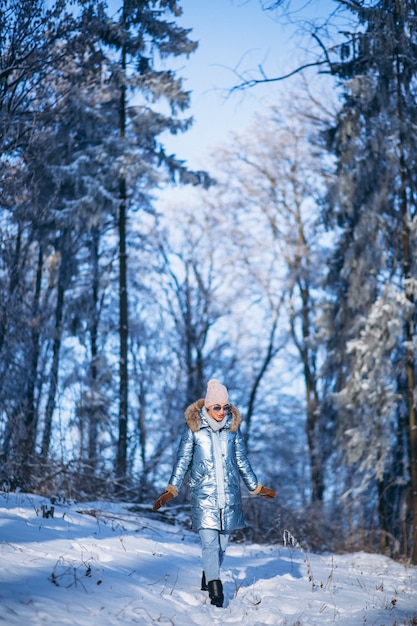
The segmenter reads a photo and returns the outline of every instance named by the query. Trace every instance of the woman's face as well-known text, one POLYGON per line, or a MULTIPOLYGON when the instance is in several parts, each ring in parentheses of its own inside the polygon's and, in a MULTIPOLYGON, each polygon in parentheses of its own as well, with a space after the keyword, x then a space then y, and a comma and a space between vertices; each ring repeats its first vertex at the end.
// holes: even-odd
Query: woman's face
POLYGON ((230 405, 228 404, 223 405, 217 404, 210 406, 207 410, 207 411, 211 418, 215 419, 217 421, 221 421, 230 410, 230 405))

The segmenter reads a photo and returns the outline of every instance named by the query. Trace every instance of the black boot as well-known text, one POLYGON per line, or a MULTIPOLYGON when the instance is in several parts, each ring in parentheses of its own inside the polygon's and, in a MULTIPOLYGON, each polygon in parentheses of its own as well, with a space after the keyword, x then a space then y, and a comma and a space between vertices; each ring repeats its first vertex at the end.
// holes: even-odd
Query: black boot
POLYGON ((208 590, 208 587, 206 581, 205 573, 203 570, 202 575, 201 586, 201 590, 206 591, 208 590))
POLYGON ((213 580, 208 582, 208 586, 209 596, 211 600, 211 604, 222 608, 224 599, 222 582, 219 580, 213 580))

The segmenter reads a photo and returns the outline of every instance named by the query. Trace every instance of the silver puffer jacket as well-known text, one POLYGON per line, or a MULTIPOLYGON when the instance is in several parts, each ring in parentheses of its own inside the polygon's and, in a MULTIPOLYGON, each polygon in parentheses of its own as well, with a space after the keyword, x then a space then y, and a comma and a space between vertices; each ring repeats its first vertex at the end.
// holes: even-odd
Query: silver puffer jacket
POLYGON ((172 472, 169 487, 175 492, 179 491, 186 473, 190 470, 190 481, 193 529, 197 530, 205 528, 229 531, 244 527, 241 499, 240 476, 250 493, 258 493, 261 486, 249 462, 240 428, 242 418, 237 408, 233 406, 224 426, 217 433, 212 430, 202 411, 205 400, 201 399, 189 406, 185 412, 186 426, 179 446, 177 459, 172 472), (219 476, 223 479, 219 485, 219 476))

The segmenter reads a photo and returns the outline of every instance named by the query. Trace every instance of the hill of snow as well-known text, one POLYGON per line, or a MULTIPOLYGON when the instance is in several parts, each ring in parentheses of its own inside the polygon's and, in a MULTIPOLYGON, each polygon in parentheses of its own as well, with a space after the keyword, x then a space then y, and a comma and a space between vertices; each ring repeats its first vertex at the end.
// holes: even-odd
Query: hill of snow
POLYGON ((404 566, 381 555, 359 553, 340 555, 307 554, 299 547, 230 543, 222 570, 225 593, 225 607, 219 608, 210 605, 207 593, 200 590, 202 568, 198 535, 179 526, 163 522, 147 511, 135 514, 133 505, 102 502, 79 503, 55 502, 52 518, 51 501, 34 495, 0 492, 0 623, 9 626, 68 625, 95 626, 168 624, 174 626, 237 624, 248 626, 275 625, 302 626, 322 626, 327 624, 388 626, 417 625, 417 568, 404 566))

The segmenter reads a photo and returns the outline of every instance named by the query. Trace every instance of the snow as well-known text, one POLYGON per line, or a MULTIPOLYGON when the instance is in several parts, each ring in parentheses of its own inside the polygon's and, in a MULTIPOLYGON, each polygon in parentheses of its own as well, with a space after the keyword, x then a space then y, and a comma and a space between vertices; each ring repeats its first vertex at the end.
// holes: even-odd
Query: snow
POLYGON ((79 503, 60 500, 54 503, 53 517, 49 515, 52 505, 49 500, 36 495, 0 492, 0 624, 34 626, 46 624, 79 626, 127 624, 169 624, 175 626, 237 624, 248 626, 273 625, 322 626, 326 624, 384 626, 417 623, 417 567, 405 566, 384 556, 362 552, 350 554, 309 554, 301 547, 274 545, 230 543, 222 569, 226 605, 220 609, 209 604, 207 592, 200 591, 202 565, 198 535, 180 525, 161 521, 162 516, 151 512, 150 507, 138 507, 128 503, 91 502, 79 503))

